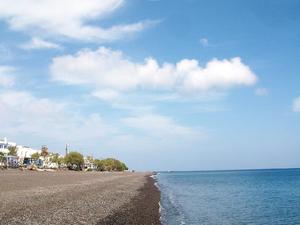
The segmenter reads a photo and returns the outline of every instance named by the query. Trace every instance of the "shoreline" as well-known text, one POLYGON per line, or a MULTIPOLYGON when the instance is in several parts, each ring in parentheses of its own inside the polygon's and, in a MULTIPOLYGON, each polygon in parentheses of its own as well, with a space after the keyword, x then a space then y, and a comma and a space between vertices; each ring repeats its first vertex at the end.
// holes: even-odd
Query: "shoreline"
POLYGON ((138 195, 133 198, 130 202, 122 206, 118 209, 112 214, 100 221, 97 225, 161 225, 160 216, 160 192, 158 188, 155 184, 155 181, 152 175, 146 175, 147 180, 143 187, 139 191, 138 195))

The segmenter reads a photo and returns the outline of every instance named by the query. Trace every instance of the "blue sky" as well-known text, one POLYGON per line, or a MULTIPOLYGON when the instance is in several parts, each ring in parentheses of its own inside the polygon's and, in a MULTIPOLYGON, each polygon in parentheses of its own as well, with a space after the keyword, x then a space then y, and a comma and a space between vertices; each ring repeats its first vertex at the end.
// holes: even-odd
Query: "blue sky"
POLYGON ((95 157, 117 157, 126 162, 130 168, 140 170, 186 170, 300 167, 300 77, 299 73, 300 47, 300 1, 243 1, 149 0, 104 0, 72 1, 71 6, 68 1, 48 0, 37 3, 33 1, 5 1, 0 2, 0 82, 1 124, 0 137, 6 136, 17 143, 38 148, 45 144, 53 151, 63 153, 66 142, 73 149, 95 157))

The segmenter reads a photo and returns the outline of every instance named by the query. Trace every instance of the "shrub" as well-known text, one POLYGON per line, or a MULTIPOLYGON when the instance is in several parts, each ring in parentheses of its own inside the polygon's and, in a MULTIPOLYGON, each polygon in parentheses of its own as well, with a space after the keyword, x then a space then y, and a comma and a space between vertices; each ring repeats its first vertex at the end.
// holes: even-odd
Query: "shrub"
POLYGON ((84 163, 84 160, 83 155, 78 152, 74 152, 76 151, 72 152, 71 152, 67 155, 66 155, 65 159, 65 163, 68 165, 69 169, 81 170, 84 163))
POLYGON ((98 172, 99 171, 121 171, 128 170, 128 167, 122 162, 116 159, 112 158, 106 158, 108 159, 99 160, 95 160, 95 164, 96 164, 98 172))

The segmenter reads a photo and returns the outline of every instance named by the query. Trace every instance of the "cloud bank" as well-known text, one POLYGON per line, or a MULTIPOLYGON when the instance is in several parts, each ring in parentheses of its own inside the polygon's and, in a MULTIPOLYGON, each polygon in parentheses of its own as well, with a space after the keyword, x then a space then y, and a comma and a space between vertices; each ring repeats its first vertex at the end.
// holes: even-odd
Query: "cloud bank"
POLYGON ((179 124, 169 117, 154 113, 149 112, 144 115, 132 115, 119 118, 116 122, 111 122, 107 120, 98 113, 82 114, 78 109, 83 107, 67 101, 60 101, 47 98, 39 98, 26 91, 6 90, 0 92, 0 100, 1 108, 0 112, 1 122, 1 127, 6 136, 37 140, 46 140, 48 144, 52 141, 61 145, 71 142, 73 146, 78 146, 89 141, 93 147, 100 143, 116 143, 121 139, 131 138, 133 144, 142 139, 147 140, 157 144, 161 141, 171 141, 179 139, 188 140, 192 138, 201 138, 204 134, 196 129, 179 124), (136 133, 132 132, 128 133, 128 128, 136 130, 136 133))
MULTIPOLYGON (((175 64, 167 63, 159 64, 156 59, 150 57, 141 62, 135 62, 125 55, 120 51, 115 51, 105 47, 101 47, 94 51, 87 49, 82 50, 73 55, 65 55, 54 58, 50 67, 52 79, 70 85, 89 85, 100 91, 104 89, 106 93, 106 97, 115 96, 117 92, 137 90, 137 89, 146 90, 169 91, 181 93, 196 93, 207 92, 217 90, 225 90, 240 86, 250 86, 256 83, 257 77, 248 66, 243 63, 239 57, 221 60, 215 59, 208 62, 202 67, 196 59, 183 59, 175 64)), ((101 96, 104 96, 102 92, 101 96)))

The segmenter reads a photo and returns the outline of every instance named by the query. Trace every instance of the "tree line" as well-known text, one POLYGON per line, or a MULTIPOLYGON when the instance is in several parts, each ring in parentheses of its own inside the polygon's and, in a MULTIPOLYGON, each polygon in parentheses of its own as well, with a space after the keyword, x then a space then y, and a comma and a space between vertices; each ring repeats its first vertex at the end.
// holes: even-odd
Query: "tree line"
MULTIPOLYGON (((70 170, 83 170, 85 165, 84 157, 81 153, 74 151, 73 151, 69 153, 64 157, 60 157, 58 153, 53 153, 49 152, 47 146, 43 146, 40 153, 37 152, 31 155, 32 160, 37 160, 41 158, 57 164, 59 168, 67 166, 70 170)), ((91 156, 87 156, 87 163, 89 164, 93 164, 96 168, 97 171, 123 171, 128 170, 128 168, 125 163, 113 158, 101 159, 95 159, 91 156)), ((15 147, 10 147, 9 150, 9 155, 13 155, 16 156, 17 152, 15 147)), ((4 156, 3 154, 0 154, 0 161, 3 160, 4 156)))
MULTIPOLYGON (((83 170, 84 168, 85 163, 83 155, 78 152, 74 151, 73 151, 69 153, 64 157, 59 157, 59 153, 48 153, 48 149, 44 149, 42 148, 41 154, 37 153, 32 154, 32 158, 36 160, 41 156, 44 157, 42 158, 48 157, 51 162, 56 163, 57 163, 60 168, 62 165, 66 165, 70 170, 83 170)), ((97 171, 123 171, 128 170, 128 168, 125 163, 113 158, 101 159, 93 159, 93 157, 89 156, 87 158, 87 162, 90 164, 94 164, 96 167, 97 171)))
MULTIPOLYGON (((87 161, 95 165, 97 169, 97 171, 123 171, 128 170, 128 168, 125 163, 113 158, 101 159, 93 159, 91 156, 87 157, 87 161)), ((77 152, 70 152, 70 153, 66 155, 64 159, 66 164, 68 165, 69 169, 79 169, 83 167, 84 161, 83 155, 77 152)))

